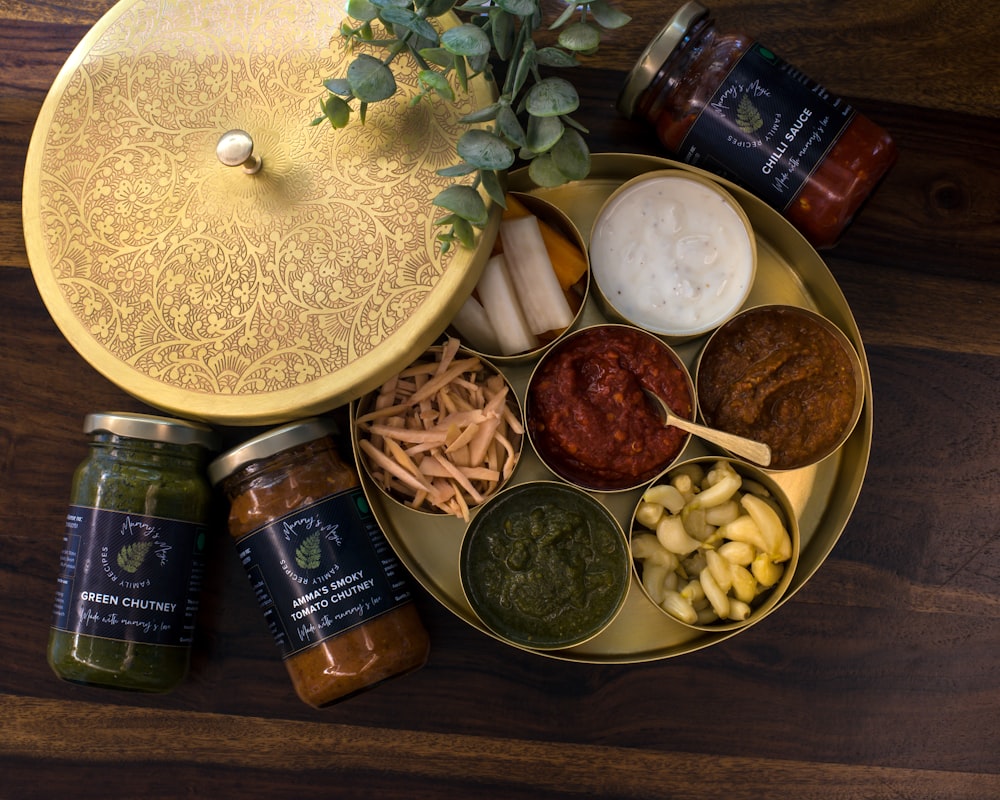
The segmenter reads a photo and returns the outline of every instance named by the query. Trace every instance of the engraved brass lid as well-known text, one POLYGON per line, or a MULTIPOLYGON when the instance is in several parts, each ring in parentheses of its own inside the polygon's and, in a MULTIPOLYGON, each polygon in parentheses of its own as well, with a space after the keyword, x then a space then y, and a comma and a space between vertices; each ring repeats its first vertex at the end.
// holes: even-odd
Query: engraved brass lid
POLYGON ((404 57, 393 62, 399 93, 389 100, 369 106, 366 121, 335 132, 328 124, 313 126, 326 78, 343 76, 352 58, 338 32, 345 13, 331 0, 122 0, 82 40, 57 77, 43 105, 29 148, 24 185, 23 213, 27 251, 37 287, 53 319, 73 347, 101 374, 148 404, 184 417, 233 426, 274 424, 328 410, 370 391, 419 354, 439 335, 476 283, 500 219, 497 207, 476 251, 456 247, 442 255, 436 241, 434 196, 451 182, 435 172, 454 163, 461 116, 494 100, 493 85, 480 77, 454 102, 409 100, 418 92, 417 66, 404 57))

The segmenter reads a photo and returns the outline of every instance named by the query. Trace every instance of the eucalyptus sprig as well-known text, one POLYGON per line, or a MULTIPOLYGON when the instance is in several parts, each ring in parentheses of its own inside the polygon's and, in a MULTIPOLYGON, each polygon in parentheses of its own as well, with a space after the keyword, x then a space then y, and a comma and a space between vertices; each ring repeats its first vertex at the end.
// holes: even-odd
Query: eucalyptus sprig
POLYGON ((445 252, 457 241, 470 248, 475 242, 475 230, 485 227, 489 213, 478 188, 504 207, 503 175, 519 159, 528 164, 530 178, 539 186, 554 186, 588 176, 591 156, 584 137, 588 130, 570 116, 579 109, 580 99, 574 84, 559 76, 543 76, 542 67, 565 68, 578 66, 578 55, 593 54, 600 45, 602 29, 622 28, 631 18, 604 0, 570 1, 547 30, 560 30, 555 45, 540 46, 536 40, 544 20, 540 0, 470 0, 458 6, 455 0, 347 0, 346 12, 353 22, 345 20, 340 32, 349 48, 362 44, 385 52, 382 58, 360 52, 349 65, 345 76, 323 82, 329 93, 321 102, 322 113, 312 124, 329 121, 334 128, 347 127, 355 111, 363 124, 369 105, 392 97, 398 91, 391 64, 404 54, 416 61, 420 88, 412 102, 431 96, 452 102, 457 98, 452 84, 467 92, 469 80, 480 75, 496 82, 499 93, 497 100, 462 117, 460 121, 471 126, 456 142, 458 162, 437 173, 457 180, 432 201, 446 213, 434 222, 442 229, 436 237, 445 252), (459 16, 459 24, 441 31, 432 21, 453 11, 459 16))

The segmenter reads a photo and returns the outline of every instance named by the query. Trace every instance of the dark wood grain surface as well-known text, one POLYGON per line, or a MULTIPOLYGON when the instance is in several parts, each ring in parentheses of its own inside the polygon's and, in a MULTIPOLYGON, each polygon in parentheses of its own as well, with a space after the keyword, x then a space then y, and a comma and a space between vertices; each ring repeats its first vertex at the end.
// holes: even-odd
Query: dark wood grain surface
MULTIPOLYGON (((296 698, 232 549, 221 535, 213 551, 191 677, 165 697, 121 694, 63 684, 48 671, 45 652, 70 479, 84 451, 80 422, 90 410, 149 410, 97 375, 62 338, 38 297, 25 254, 20 205, 25 153, 44 96, 67 56, 112 0, 0 0, 0 680, 0 797, 390 797, 907 798, 1000 798, 1000 186, 1000 16, 989 2, 908 0, 879 4, 854 0, 726 0, 710 4, 722 28, 748 31, 890 130, 900 146, 899 163, 838 246, 822 254, 848 299, 865 341, 874 392, 874 442, 861 497, 834 552, 803 589, 770 618, 730 641, 676 658, 631 666, 569 664, 504 647, 471 628, 422 592, 417 599, 434 641, 430 661, 418 672, 326 710, 314 711, 296 698)), ((615 116, 613 102, 628 67, 678 5, 654 0, 623 0, 617 3, 635 18, 577 73, 593 150, 664 154, 648 129, 615 116)))

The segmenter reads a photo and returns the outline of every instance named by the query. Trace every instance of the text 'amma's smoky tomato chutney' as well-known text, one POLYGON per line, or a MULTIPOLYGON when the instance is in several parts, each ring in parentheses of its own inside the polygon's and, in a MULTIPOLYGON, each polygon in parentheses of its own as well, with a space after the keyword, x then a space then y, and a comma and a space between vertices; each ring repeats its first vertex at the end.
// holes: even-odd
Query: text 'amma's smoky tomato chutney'
POLYGON ((602 491, 616 491, 639 486, 666 468, 680 454, 688 435, 676 428, 664 426, 661 414, 644 390, 648 390, 663 398, 677 415, 692 418, 693 394, 688 373, 673 351, 656 337, 635 328, 619 325, 599 325, 581 330, 562 341, 542 359, 530 381, 527 394, 527 430, 541 459, 559 476, 584 488, 602 491))
POLYGON ((700 410, 708 425, 767 443, 772 448, 772 469, 791 469, 815 463, 833 452, 847 437, 859 417, 863 388, 859 359, 843 335, 816 313, 790 306, 764 306, 742 312, 714 332, 699 359, 697 379, 700 410))

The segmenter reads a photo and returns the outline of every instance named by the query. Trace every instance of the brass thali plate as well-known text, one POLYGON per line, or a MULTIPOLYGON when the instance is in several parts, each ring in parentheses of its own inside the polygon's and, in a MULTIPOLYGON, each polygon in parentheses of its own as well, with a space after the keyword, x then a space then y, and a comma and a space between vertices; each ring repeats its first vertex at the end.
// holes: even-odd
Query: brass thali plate
MULTIPOLYGON (((716 179, 736 197, 752 222, 758 238, 759 259, 757 280, 745 307, 778 302, 815 309, 839 326, 856 347, 864 370, 865 406, 855 430, 840 451, 816 465, 788 472, 770 473, 788 496, 799 520, 802 543, 800 560, 788 591, 772 612, 796 593, 820 567, 838 540, 854 509, 866 472, 872 437, 872 398, 868 365, 860 333, 844 296, 822 259, 801 235, 774 210, 741 188, 696 169, 662 158, 624 154, 596 154, 587 180, 545 190, 534 186, 523 170, 512 174, 510 189, 532 194, 564 210, 587 241, 600 204, 623 182, 645 172, 667 168, 686 169, 716 179)), ((464 596, 459 571, 459 555, 465 524, 457 518, 416 512, 388 500, 361 469, 363 485, 376 516, 401 560, 424 588, 453 613, 485 634, 492 635, 478 620, 464 596)), ((675 657, 719 642, 740 632, 701 633, 675 622, 648 601, 634 575, 624 609, 607 630, 582 645, 558 651, 529 651, 552 658, 584 663, 632 663, 675 657)), ((641 490, 625 493, 595 494, 628 529, 641 490)), ((513 481, 553 479, 527 444, 513 481)), ((522 401, 533 364, 501 367, 522 401)), ((691 368, 703 343, 703 338, 674 347, 691 368)), ((591 298, 577 326, 604 321, 591 298)), ((692 437, 680 458, 703 456, 712 452, 692 437)))
MULTIPOLYGON (((456 102, 410 101, 419 90, 417 65, 407 58, 394 65, 398 94, 368 108, 367 120, 335 132, 327 123, 312 127, 327 78, 344 76, 353 57, 339 33, 345 4, 321 0, 123 0, 106 13, 79 43, 53 83, 36 123, 26 162, 23 203, 26 246, 35 281, 48 310, 67 340, 101 374, 143 402, 178 415, 228 425, 265 425, 329 410, 375 387, 434 340, 474 286, 488 253, 460 248, 441 254, 433 220, 443 213, 431 200, 452 181, 435 173, 456 162, 455 141, 466 128, 460 116, 493 101, 496 87, 480 76, 456 102), (249 133, 263 167, 253 175, 222 163, 215 150, 222 135, 235 129, 249 133)), ((500 217, 496 209, 482 239, 491 243, 500 217)))

